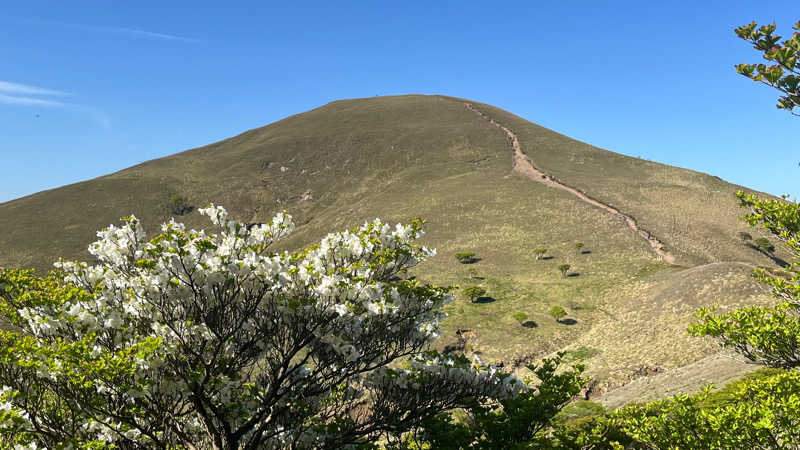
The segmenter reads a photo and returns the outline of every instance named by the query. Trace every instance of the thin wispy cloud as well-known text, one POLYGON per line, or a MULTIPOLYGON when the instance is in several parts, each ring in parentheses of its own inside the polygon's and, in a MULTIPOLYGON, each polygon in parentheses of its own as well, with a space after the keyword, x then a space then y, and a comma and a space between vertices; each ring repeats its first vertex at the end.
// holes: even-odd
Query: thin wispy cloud
POLYGON ((71 94, 61 91, 23 84, 0 80, 0 103, 4 104, 36 106, 54 106, 58 107, 69 106, 69 104, 59 101, 38 97, 57 96, 66 96, 71 94))
POLYGON ((0 104, 20 106, 41 107, 58 107, 88 115, 92 122, 96 123, 109 132, 111 128, 111 120, 103 111, 94 107, 82 104, 64 102, 52 99, 47 97, 69 96, 69 93, 51 89, 0 80, 0 104))
POLYGON ((170 34, 143 30, 120 27, 87 25, 63 23, 60 24, 66 27, 91 31, 125 35, 133 37, 158 40, 169 40, 187 42, 197 42, 196 39, 170 34))
POLYGON ((104 25, 95 25, 37 19, 28 19, 16 18, 15 20, 20 22, 41 25, 54 26, 77 30, 109 34, 114 34, 133 38, 153 40, 164 40, 186 42, 188 43, 199 42, 198 39, 186 37, 178 35, 141 29, 104 25))
MULTIPOLYGON (((36 88, 32 86, 26 86, 22 84, 12 83, 5 81, 0 81, 0 105, 30 106, 37 107, 35 106, 64 108, 69 111, 74 111, 88 116, 91 121, 100 126, 107 131, 111 131, 111 119, 106 113, 99 109, 91 106, 74 103, 68 103, 51 100, 47 98, 39 98, 22 95, 12 95, 4 94, 3 90, 9 86, 24 87, 39 90, 36 92, 45 92, 51 95, 70 95, 63 92, 48 89, 36 88)), ((26 92, 21 89, 13 91, 7 89, 6 91, 21 93, 26 92)))
POLYGON ((52 95, 59 96, 70 95, 64 92, 27 85, 9 82, 0 80, 0 93, 3 93, 15 95, 52 95))
POLYGON ((0 92, 0 103, 4 104, 36 106, 54 106, 59 107, 70 106, 69 104, 52 100, 35 98, 32 97, 7 95, 0 92))

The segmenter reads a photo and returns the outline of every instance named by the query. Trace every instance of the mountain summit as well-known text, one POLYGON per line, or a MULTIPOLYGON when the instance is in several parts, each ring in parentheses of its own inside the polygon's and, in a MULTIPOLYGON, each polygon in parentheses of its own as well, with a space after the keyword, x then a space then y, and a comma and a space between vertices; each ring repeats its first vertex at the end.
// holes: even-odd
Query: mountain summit
POLYGON ((410 95, 337 101, 213 144, 140 164, 115 173, 0 204, 0 266, 46 269, 59 257, 88 260, 86 249, 97 230, 134 213, 151 232, 171 215, 193 227, 209 226, 193 209, 212 203, 224 205, 237 219, 254 223, 266 221, 278 210, 287 210, 299 227, 286 247, 300 248, 327 233, 377 217, 396 222, 418 217, 428 220, 426 245, 438 248, 439 255, 416 270, 418 279, 446 285, 480 284, 487 292, 474 302, 459 293, 451 306, 440 345, 480 355, 484 360, 523 365, 558 349, 566 349, 573 360, 585 362, 598 381, 592 391, 611 404, 690 390, 708 381, 723 381, 747 369, 713 356, 716 349, 711 342, 686 336, 685 330, 696 308, 718 303, 724 309, 767 299, 763 288, 748 277, 754 266, 774 267, 780 257, 761 252, 741 241, 736 234, 744 229, 733 193, 740 188, 709 175, 613 153, 579 142, 492 106, 464 99, 441 96, 410 95), (459 264, 453 253, 475 252, 472 264, 459 264), (555 305, 564 309, 566 317, 555 320, 547 314, 555 305), (636 390, 638 378, 658 386, 636 390))

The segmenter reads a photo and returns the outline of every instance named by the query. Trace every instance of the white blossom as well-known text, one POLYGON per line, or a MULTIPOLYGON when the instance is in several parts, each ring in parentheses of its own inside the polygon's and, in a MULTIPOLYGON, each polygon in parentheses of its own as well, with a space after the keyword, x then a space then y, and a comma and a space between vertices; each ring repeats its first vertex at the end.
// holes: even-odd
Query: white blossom
MULTIPOLYGON (((314 408, 324 409, 333 399, 360 408, 365 398, 381 396, 411 408, 422 402, 447 402, 449 385, 474 396, 501 397, 517 394, 524 386, 497 370, 442 357, 425 357, 420 352, 438 336, 443 306, 454 299, 445 289, 421 287, 397 276, 436 252, 413 244, 423 233, 419 226, 398 224, 393 228, 377 219, 350 231, 328 234, 316 245, 296 254, 273 252, 269 247, 295 229, 290 215, 278 212, 269 223, 250 226, 231 220, 224 207, 213 205, 198 210, 216 226, 214 232, 190 230, 173 219, 161 226, 161 234, 148 242, 137 218, 131 216, 119 227, 113 225, 99 232, 88 250, 98 259, 96 264, 61 261, 55 266, 67 274, 65 280, 86 290, 87 295, 71 303, 17 311, 27 325, 26 332, 46 343, 58 335, 74 342, 91 337, 87 357, 99 360, 143 348, 132 360, 130 379, 89 380, 86 387, 112 404, 135 405, 157 397, 183 411, 164 411, 164 417, 138 417, 135 423, 121 423, 112 412, 87 417, 79 426, 87 437, 109 443, 122 439, 147 443, 141 429, 169 424, 157 433, 174 432, 174 436, 207 436, 206 422, 186 399, 191 390, 215 408, 226 410, 229 429, 246 426, 249 417, 263 417, 271 440, 263 448, 279 448, 289 440, 313 447, 333 437, 294 424, 312 420, 314 408), (414 353, 406 370, 391 369, 389 364, 408 353, 414 353), (146 347, 154 338, 158 345, 146 347)), ((54 381, 75 375, 67 361, 30 362, 38 379, 54 381)), ((15 409, 10 388, 0 389, 0 411, 15 409)))

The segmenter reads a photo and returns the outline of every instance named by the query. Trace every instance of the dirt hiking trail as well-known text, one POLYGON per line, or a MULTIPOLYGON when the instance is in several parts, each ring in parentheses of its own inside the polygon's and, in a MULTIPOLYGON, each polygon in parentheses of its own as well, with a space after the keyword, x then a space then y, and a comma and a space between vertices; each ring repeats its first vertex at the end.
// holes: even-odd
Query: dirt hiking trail
POLYGON ((504 132, 513 152, 512 166, 514 170, 539 183, 569 192, 583 201, 594 206, 602 209, 618 217, 633 231, 642 238, 646 240, 655 253, 659 255, 667 264, 675 264, 675 257, 664 249, 664 244, 651 233, 640 228, 633 217, 623 213, 612 206, 601 202, 588 196, 584 192, 560 182, 552 176, 537 168, 521 149, 517 135, 508 128, 497 122, 491 117, 475 108, 470 102, 464 102, 465 107, 504 132))

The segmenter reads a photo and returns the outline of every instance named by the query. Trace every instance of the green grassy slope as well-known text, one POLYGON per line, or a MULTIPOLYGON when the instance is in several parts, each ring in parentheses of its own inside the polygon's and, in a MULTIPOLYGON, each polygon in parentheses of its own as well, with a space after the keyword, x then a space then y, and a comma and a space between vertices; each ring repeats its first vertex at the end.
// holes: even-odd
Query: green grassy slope
MULTIPOLYGON (((0 236, 0 264, 46 268, 55 257, 85 257, 83 250, 97 229, 131 213, 153 225, 167 218, 166 204, 173 193, 185 195, 195 206, 214 202, 222 204, 243 220, 266 220, 276 210, 289 209, 301 223, 330 208, 340 208, 388 186, 422 182, 430 178, 450 176, 487 168, 502 169, 506 163, 502 137, 481 121, 467 114, 459 104, 434 97, 411 96, 384 98, 366 101, 340 101, 208 146, 147 162, 104 177, 36 194, 0 205, 0 229, 10 231, 0 236), (313 200, 301 201, 307 192, 313 200), (477 164, 468 162, 488 157, 477 164)), ((199 224, 197 214, 184 217, 188 223, 199 224)), ((337 223, 319 224, 326 229, 337 223)))
MULTIPOLYGON (((539 168, 636 218, 641 226, 654 232, 678 258, 678 266, 666 266, 649 247, 617 218, 563 191, 533 182, 511 170, 511 152, 503 132, 464 107, 463 100, 437 96, 400 96, 338 101, 211 145, 150 161, 101 178, 43 192, 0 205, 0 265, 46 268, 58 257, 87 259, 86 249, 95 231, 133 212, 151 231, 170 216, 166 205, 173 194, 185 195, 195 207, 212 202, 226 206, 234 217, 251 222, 267 221, 275 211, 286 210, 295 217, 299 229, 282 247, 297 248, 334 231, 377 217, 398 222, 421 216, 429 221, 425 243, 438 248, 440 254, 416 270, 419 278, 446 285, 482 284, 490 298, 474 305, 461 298, 450 306, 439 348, 456 343, 456 329, 469 329, 469 350, 481 352, 485 360, 533 359, 566 346, 591 348, 593 373, 607 380, 608 389, 631 378, 639 354, 653 356, 647 363, 669 368, 688 364, 714 352, 713 347, 684 337, 692 308, 715 300, 730 305, 752 300, 756 287, 739 265, 736 278, 725 286, 731 293, 715 292, 697 304, 681 288, 687 268, 718 261, 739 261, 752 265, 773 262, 737 241, 736 232, 743 229, 732 193, 739 188, 703 174, 615 154, 583 144, 486 104, 473 104, 516 133, 525 152, 539 168), (639 331, 648 320, 663 324, 656 338, 638 341, 639 331), (453 252, 471 250, 482 260, 469 266, 456 263, 453 252), (555 304, 568 309, 568 324, 555 322, 546 312, 555 304), (546 246, 553 259, 535 260, 533 249, 546 246), (576 276, 561 278, 556 267, 567 262, 576 276), (529 320, 523 327, 511 316, 524 311, 529 320), (475 268, 481 279, 467 280, 467 268, 475 268), (585 253, 576 253, 574 243, 583 241, 585 253), (632 348, 628 353, 614 347, 632 348)), ((693 283, 713 282, 716 270, 691 271, 693 283)), ((193 227, 204 227, 208 222, 195 212, 179 218, 193 227)))
MULTIPOLYGON (((599 149, 543 128, 505 111, 485 104, 476 104, 481 110, 513 130, 519 137, 524 151, 536 165, 566 184, 587 192, 594 198, 615 206, 636 218, 639 224, 659 237, 678 258, 679 264, 690 265, 727 261, 752 260, 754 254, 734 239, 737 229, 747 228, 736 218, 742 214, 738 209, 736 199, 730 194, 744 187, 732 185, 714 176, 631 157, 599 149)), ((763 257, 758 259, 760 263, 769 264, 769 259, 763 257)))

